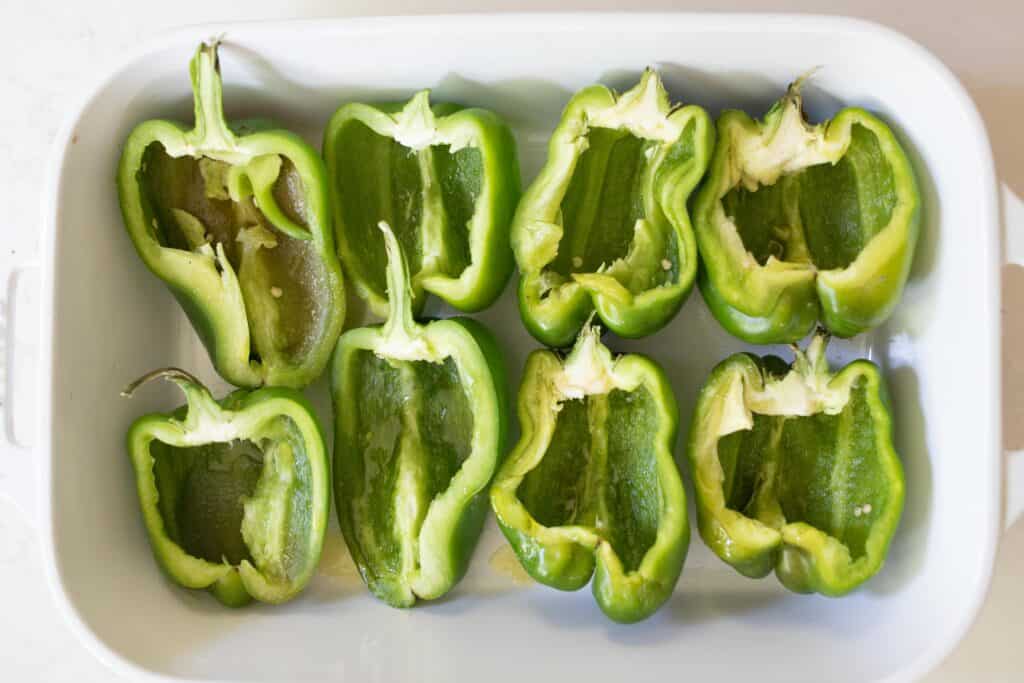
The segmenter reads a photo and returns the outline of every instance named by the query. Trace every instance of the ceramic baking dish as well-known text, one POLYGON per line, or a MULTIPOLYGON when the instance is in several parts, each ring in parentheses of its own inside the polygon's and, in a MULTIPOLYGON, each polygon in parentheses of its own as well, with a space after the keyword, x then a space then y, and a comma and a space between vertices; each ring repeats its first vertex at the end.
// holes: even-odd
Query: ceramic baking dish
MULTIPOLYGON (((979 115, 957 80, 933 56, 898 33, 860 21, 804 15, 536 15, 394 18, 208 26, 185 29, 146 44, 94 89, 59 137, 43 214, 39 411, 34 457, 40 471, 39 516, 55 598, 87 647, 117 671, 164 680, 532 681, 706 680, 865 681, 915 678, 937 664, 964 634, 984 597, 1001 526, 999 211, 991 154, 979 115), (795 76, 821 65, 805 92, 811 118, 827 117, 847 103, 876 111, 890 123, 912 155, 925 201, 922 237, 904 300, 886 326, 829 350, 834 363, 865 354, 883 366, 888 378, 907 481, 907 508, 885 569, 859 592, 842 599, 791 595, 774 580, 746 580, 710 554, 696 535, 676 595, 654 618, 635 626, 612 625, 598 612, 588 591, 568 595, 514 581, 494 523, 490 522, 468 577, 449 598, 404 612, 370 598, 353 572, 336 527, 331 529, 320 573, 306 593, 288 606, 227 611, 207 596, 174 588, 159 574, 146 542, 122 439, 134 416, 179 402, 171 389, 151 388, 131 402, 117 396, 124 383, 155 367, 177 365, 216 379, 189 324, 162 284, 144 269, 121 225, 113 177, 121 143, 132 126, 147 117, 191 118, 186 64, 198 40, 221 33, 227 107, 231 116, 269 115, 302 132, 318 146, 323 124, 342 100, 402 98, 427 85, 442 98, 494 108, 515 127, 527 181, 541 165, 546 138, 573 90, 597 80, 624 89, 650 64, 659 69, 673 98, 709 108, 738 107, 760 115, 795 76)), ((667 366, 686 425, 698 388, 713 364, 743 346, 720 330, 696 291, 672 325, 649 339, 611 346, 650 353, 667 366)), ((533 341, 522 329, 510 285, 498 304, 480 316, 502 341, 514 384, 533 341)), ((322 385, 310 390, 324 408, 322 385)), ((23 329, 29 313, 16 313, 23 329)))

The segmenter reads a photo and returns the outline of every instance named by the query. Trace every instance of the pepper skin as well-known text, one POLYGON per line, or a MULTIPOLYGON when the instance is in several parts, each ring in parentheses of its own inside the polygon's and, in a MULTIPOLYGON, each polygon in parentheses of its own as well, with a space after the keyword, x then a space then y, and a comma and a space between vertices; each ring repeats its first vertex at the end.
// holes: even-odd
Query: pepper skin
POLYGON ((700 393, 690 432, 688 457, 695 488, 699 527, 702 538, 712 551, 746 577, 760 578, 774 570, 782 584, 794 592, 842 596, 863 583, 880 570, 900 518, 904 499, 904 473, 892 442, 892 422, 882 377, 876 365, 866 360, 856 360, 832 375, 825 358, 826 337, 818 334, 805 352, 795 348, 796 360, 790 369, 777 357, 760 358, 739 352, 717 365, 700 393))
POLYGON ((547 162, 520 201, 511 230, 512 246, 521 275, 519 286, 520 313, 527 329, 542 343, 556 348, 570 345, 593 312, 617 335, 632 338, 646 336, 660 329, 677 313, 691 290, 699 261, 686 200, 704 174, 714 148, 714 129, 706 112, 698 106, 672 107, 656 72, 647 69, 636 87, 619 96, 600 84, 587 87, 571 98, 549 143, 547 162))
POLYGON ((124 390, 127 397, 141 384, 156 378, 171 380, 184 391, 188 404, 169 414, 148 414, 135 421, 128 432, 127 447, 132 462, 145 527, 158 564, 175 583, 188 588, 209 590, 226 606, 243 606, 253 599, 270 603, 285 603, 303 590, 317 569, 326 530, 330 496, 328 460, 322 428, 305 398, 294 389, 266 387, 252 392, 239 390, 217 402, 195 378, 178 369, 163 369, 143 377, 124 390))
POLYGON ((597 329, 586 326, 566 359, 549 350, 536 350, 528 357, 518 401, 522 437, 502 466, 491 489, 491 502, 500 526, 525 570, 538 582, 562 590, 578 590, 592 580, 594 598, 607 617, 627 624, 650 617, 671 595, 681 573, 690 540, 685 495, 672 452, 678 425, 678 409, 669 383, 659 365, 644 356, 632 354, 616 358, 600 343, 597 329))
POLYGON ((333 197, 336 235, 341 262, 356 291, 378 317, 386 317, 389 307, 385 291, 387 254, 376 224, 386 221, 396 234, 411 272, 413 314, 420 313, 427 293, 432 293, 461 311, 472 312, 489 307, 504 289, 513 266, 507 230, 521 189, 515 140, 508 126, 494 113, 480 108, 463 108, 450 104, 430 105, 428 89, 402 104, 345 103, 328 122, 323 147, 333 197))
POLYGON ((323 163, 316 151, 295 134, 259 121, 225 123, 216 43, 200 45, 190 65, 195 107, 195 128, 167 120, 149 120, 135 127, 125 142, 118 172, 118 190, 125 227, 145 265, 168 286, 190 319, 220 375, 236 386, 276 385, 302 388, 322 374, 343 324, 345 308, 344 286, 330 227, 329 195, 323 163))
POLYGON ((811 126, 803 118, 800 78, 758 123, 741 111, 727 111, 720 115, 714 160, 693 207, 694 225, 702 266, 697 280, 710 310, 726 330, 747 342, 765 344, 797 341, 809 334, 819 320, 833 335, 850 337, 884 322, 897 304, 909 273, 919 229, 920 197, 910 162, 890 129, 878 118, 860 108, 844 108, 830 122, 811 126))
POLYGON ((395 607, 410 607, 419 599, 437 599, 452 589, 464 575, 481 532, 486 510, 486 489, 498 463, 507 429, 506 386, 500 351, 490 332, 481 323, 461 317, 418 324, 413 319, 409 274, 398 240, 386 223, 381 223, 388 260, 387 274, 391 313, 384 325, 351 330, 342 335, 333 359, 331 390, 335 415, 335 498, 340 525, 352 557, 369 589, 380 599, 395 607))

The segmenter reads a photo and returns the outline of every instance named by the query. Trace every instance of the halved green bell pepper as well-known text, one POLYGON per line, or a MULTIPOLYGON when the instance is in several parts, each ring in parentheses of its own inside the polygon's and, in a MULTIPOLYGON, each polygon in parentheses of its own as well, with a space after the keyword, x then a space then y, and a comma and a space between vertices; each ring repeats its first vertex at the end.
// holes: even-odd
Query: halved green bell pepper
POLYGON ((718 137, 709 176, 695 199, 694 224, 702 265, 698 282, 710 310, 730 333, 752 343, 794 342, 809 334, 819 319, 830 332, 846 338, 882 323, 894 311, 909 273, 919 229, 920 198, 911 164, 891 130, 879 119, 861 108, 844 108, 831 121, 811 126, 804 120, 799 78, 759 123, 740 111, 725 111, 717 121, 718 137))
POLYGON ((239 389, 218 402, 193 376, 174 368, 155 371, 136 381, 123 392, 128 397, 139 385, 156 378, 168 379, 181 387, 188 403, 173 412, 149 414, 135 421, 128 432, 127 447, 132 462, 144 523, 157 563, 174 582, 189 589, 209 589, 222 604, 235 607, 256 600, 272 603, 289 601, 305 587, 318 567, 329 513, 329 469, 323 431, 307 400, 296 390, 269 387, 250 392, 239 389))
POLYGON ((818 334, 804 352, 794 347, 796 359, 790 369, 778 358, 736 354, 716 366, 701 391, 690 431, 688 457, 697 497, 698 526, 703 540, 717 555, 747 577, 761 578, 773 570, 789 590, 843 596, 874 575, 882 566, 900 518, 904 499, 904 474, 892 441, 892 423, 884 382, 876 365, 866 360, 856 360, 833 375, 825 357, 826 336, 818 334))
POLYGON ((323 146, 333 199, 337 243, 342 264, 357 293, 377 316, 385 317, 389 310, 386 292, 386 249, 377 227, 379 221, 387 222, 395 233, 410 268, 413 312, 418 314, 429 291, 460 310, 470 312, 486 308, 500 295, 513 268, 507 230, 521 189, 515 141, 510 129, 494 112, 478 108, 465 109, 452 104, 430 105, 429 90, 422 90, 406 103, 379 104, 349 103, 340 107, 328 123, 323 146))
POLYGON ((623 337, 642 337, 662 328, 678 311, 692 289, 698 258, 686 201, 703 175, 714 148, 714 129, 706 112, 698 106, 673 107, 656 72, 647 69, 636 87, 619 96, 603 85, 589 86, 573 96, 549 142, 547 162, 520 201, 511 230, 512 246, 521 275, 519 287, 520 310, 525 325, 535 338, 550 346, 569 346, 594 310, 608 328, 623 337))
POLYGON ((682 570, 690 540, 685 495, 673 455, 679 416, 675 399, 663 370, 652 360, 634 353, 616 358, 600 343, 598 330, 587 325, 565 360, 554 352, 540 349, 529 355, 517 402, 522 433, 520 440, 499 471, 491 488, 491 501, 500 526, 526 571, 537 581, 561 590, 579 590, 593 577, 592 590, 599 607, 615 622, 636 622, 653 614, 672 594, 682 570))
POLYGON ((381 223, 388 260, 387 274, 391 313, 384 325, 351 330, 342 335, 333 358, 331 390, 335 415, 335 498, 340 525, 352 557, 369 589, 383 601, 398 607, 410 607, 419 599, 435 599, 449 592, 464 575, 481 531, 486 511, 485 490, 499 461, 507 428, 505 379, 500 352, 490 332, 480 323, 463 317, 417 324, 412 317, 412 294, 407 266, 399 242, 386 223, 381 223))
POLYGON ((316 151, 295 134, 259 121, 225 123, 216 42, 200 46, 190 64, 195 110, 195 128, 167 120, 150 120, 136 126, 125 142, 118 172, 118 188, 125 227, 146 267, 165 282, 188 315, 221 377, 238 386, 255 387, 262 384, 303 387, 321 375, 343 325, 345 304, 344 285, 333 242, 325 169, 316 151))

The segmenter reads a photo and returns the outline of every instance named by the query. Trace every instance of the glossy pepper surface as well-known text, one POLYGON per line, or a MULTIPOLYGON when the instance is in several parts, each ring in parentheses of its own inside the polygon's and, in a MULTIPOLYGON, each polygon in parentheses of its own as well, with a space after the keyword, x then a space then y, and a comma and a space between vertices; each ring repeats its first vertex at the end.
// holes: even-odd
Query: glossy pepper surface
POLYGON ((498 462, 506 431, 505 381, 500 352, 490 332, 478 322, 460 317, 419 324, 413 320, 409 275, 398 240, 388 226, 382 222, 388 259, 388 289, 391 313, 385 325, 352 329, 341 336, 333 361, 331 389, 335 414, 335 498, 340 524, 353 559, 371 592, 393 606, 408 607, 420 599, 434 599, 447 593, 465 573, 481 531, 486 509, 486 490, 498 462))
POLYGON ((592 591, 599 606, 612 620, 634 623, 651 615, 671 596, 681 572, 690 540, 685 495, 672 453, 679 415, 671 387, 661 368, 648 358, 632 354, 615 358, 600 342, 597 329, 586 326, 570 354, 563 360, 553 351, 537 350, 528 357, 518 400, 522 437, 499 471, 491 490, 491 501, 500 526, 526 571, 538 582, 563 590, 580 590, 593 576, 592 591))
POLYGON ((124 224, 145 266, 165 282, 185 310, 221 376, 236 386, 255 387, 263 384, 302 387, 321 375, 343 325, 345 303, 343 280, 333 242, 325 169, 316 151, 295 134, 259 121, 245 121, 230 125, 225 121, 216 43, 200 45, 190 65, 195 107, 195 128, 170 120, 149 120, 135 127, 124 145, 117 177, 124 224))
POLYGON ((619 96, 603 85, 588 86, 571 98, 549 143, 547 162, 521 199, 512 227, 512 246, 520 272, 519 301, 523 322, 536 339, 550 346, 569 346, 594 310, 606 327, 623 337, 641 337, 660 329, 676 314, 692 288, 698 259, 686 201, 705 171, 714 147, 714 129, 706 112, 697 106, 673 107, 656 72, 647 69, 636 87, 619 96))
POLYGON ((147 375, 124 390, 128 396, 143 382, 162 377, 176 383, 184 392, 188 403, 172 413, 145 415, 134 422, 126 437, 145 526, 157 563, 174 582, 188 588, 209 590, 226 606, 242 606, 253 599, 276 604, 293 598, 306 586, 318 566, 329 512, 329 467, 322 429, 307 401, 293 389, 268 387, 252 391, 237 390, 218 402, 195 378, 178 369, 164 369, 147 375))
POLYGON ((899 300, 909 273, 919 229, 920 198, 911 164, 891 130, 877 117, 860 108, 845 108, 827 123, 808 125, 802 111, 801 79, 792 84, 784 97, 758 122, 740 111, 725 111, 719 119, 714 160, 694 204, 694 224, 702 265, 698 282, 710 309, 729 333, 753 343, 794 342, 806 336, 819 321, 836 336, 851 337, 886 320, 899 300))
POLYGON ((746 576, 760 578, 772 571, 789 590, 843 596, 880 570, 903 509, 904 475, 892 441, 892 422, 883 381, 877 366, 866 360, 856 360, 832 375, 825 358, 825 336, 815 336, 805 352, 795 348, 796 360, 789 369, 777 356, 761 358, 742 353, 731 356, 715 368, 700 393, 690 432, 688 457, 697 497, 698 526, 705 543, 722 559, 746 576))
POLYGON ((476 311, 488 307, 503 290, 513 267, 507 230, 521 189, 515 141, 509 127, 492 111, 444 103, 431 106, 427 89, 403 104, 346 103, 339 108, 328 124, 323 147, 333 194, 337 242, 342 264, 357 293, 377 316, 385 317, 389 309, 386 291, 387 250, 377 226, 380 221, 388 222, 402 247, 411 274, 412 308, 418 315, 429 292, 462 311, 476 311))

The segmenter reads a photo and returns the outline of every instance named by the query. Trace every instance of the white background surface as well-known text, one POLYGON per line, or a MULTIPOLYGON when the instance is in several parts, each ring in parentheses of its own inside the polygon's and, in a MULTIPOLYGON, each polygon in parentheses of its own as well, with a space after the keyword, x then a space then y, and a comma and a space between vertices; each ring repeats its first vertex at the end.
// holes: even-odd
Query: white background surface
MULTIPOLYGON (((0 151, 0 272, 35 256, 40 195, 52 139, 64 116, 96 76, 118 61, 119 50, 131 49, 161 30, 179 25, 223 20, 490 10, 595 9, 702 9, 686 2, 504 2, 491 0, 414 3, 399 0, 340 2, 250 0, 237 4, 207 0, 167 0, 152 4, 99 0, 71 2, 4 0, 0 5, 0 151)), ((758 3, 751 1, 708 4, 707 9, 827 11, 873 19, 902 31, 931 49, 959 75, 976 101, 987 124, 1000 178, 1020 195, 1024 195, 1024 144, 1018 122, 1024 107, 1024 2, 989 0, 948 4, 956 10, 943 10, 935 0, 758 3)), ((32 520, 10 501, 0 498, 0 681, 102 681, 112 676, 79 645, 61 621, 46 586, 32 520)), ((1004 536, 989 598, 972 632, 929 681, 1007 681, 1024 679, 1024 616, 1024 523, 1019 523, 1004 536)), ((1024 399, 1024 363, 1012 357, 1024 342, 1024 315, 1006 314, 1005 365, 1006 376, 1005 445, 1010 449, 1024 447, 1024 399)), ((1024 310, 1024 269, 1008 267, 1004 274, 1004 310, 1024 310)))

